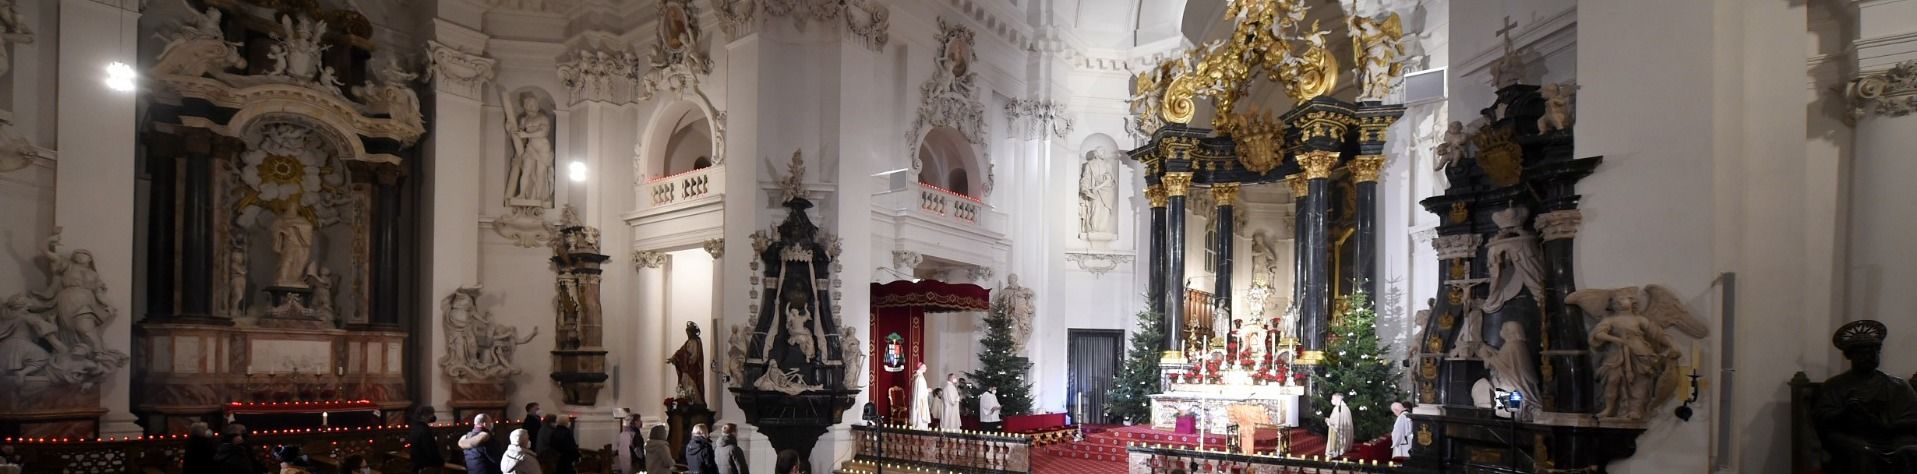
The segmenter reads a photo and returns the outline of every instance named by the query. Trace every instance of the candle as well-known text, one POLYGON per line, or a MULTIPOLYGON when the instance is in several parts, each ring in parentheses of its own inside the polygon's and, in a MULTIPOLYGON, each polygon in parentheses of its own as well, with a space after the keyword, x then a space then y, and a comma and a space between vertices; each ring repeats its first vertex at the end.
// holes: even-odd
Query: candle
POLYGON ((1691 365, 1690 367, 1693 373, 1697 372, 1700 366, 1700 342, 1696 341, 1693 341, 1691 359, 1691 365))

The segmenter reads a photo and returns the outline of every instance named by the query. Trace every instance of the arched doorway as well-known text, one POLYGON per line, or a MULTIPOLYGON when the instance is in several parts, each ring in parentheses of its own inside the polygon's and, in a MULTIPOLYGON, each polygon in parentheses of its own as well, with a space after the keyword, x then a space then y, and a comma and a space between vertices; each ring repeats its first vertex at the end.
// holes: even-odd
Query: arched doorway
POLYGON ((918 152, 921 167, 919 177, 920 183, 946 190, 956 194, 974 198, 979 197, 972 191, 979 188, 977 180, 981 173, 979 161, 973 152, 970 143, 958 130, 947 127, 932 128, 921 142, 918 152))

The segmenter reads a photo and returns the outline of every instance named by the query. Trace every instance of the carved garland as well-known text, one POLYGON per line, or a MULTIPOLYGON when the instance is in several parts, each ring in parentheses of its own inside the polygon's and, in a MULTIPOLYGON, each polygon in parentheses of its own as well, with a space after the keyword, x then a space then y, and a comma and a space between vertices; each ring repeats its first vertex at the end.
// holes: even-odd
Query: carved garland
POLYGON ((757 32, 762 20, 777 16, 790 17, 798 29, 803 29, 812 22, 826 23, 835 20, 842 20, 846 30, 856 36, 865 47, 880 52, 889 41, 889 8, 885 0, 712 0, 715 16, 719 17, 721 30, 731 38, 735 39, 757 32))
POLYGON ((1898 117, 1917 113, 1917 59, 1899 63, 1885 71, 1861 76, 1848 83, 1846 93, 1851 102, 1849 117, 1853 122, 1873 113, 1889 117, 1898 117))

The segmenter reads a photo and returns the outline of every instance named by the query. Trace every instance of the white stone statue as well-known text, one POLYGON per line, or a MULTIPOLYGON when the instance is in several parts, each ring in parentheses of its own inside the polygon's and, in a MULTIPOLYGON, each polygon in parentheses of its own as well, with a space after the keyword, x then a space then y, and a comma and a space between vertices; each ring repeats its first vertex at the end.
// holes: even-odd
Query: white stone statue
POLYGON ((1467 306, 1467 311, 1462 326, 1454 340, 1449 357, 1456 359, 1476 359, 1479 355, 1479 347, 1483 344, 1482 335, 1483 312, 1477 300, 1472 300, 1467 306))
POLYGON ((1117 195, 1116 161, 1112 156, 1114 151, 1099 147, 1088 152, 1082 165, 1078 191, 1080 232, 1086 240, 1111 240, 1115 235, 1115 218, 1117 195))
POLYGON ((1355 428, 1350 410, 1342 393, 1333 393, 1331 400, 1333 406, 1332 411, 1326 418, 1328 430, 1326 440, 1325 457, 1334 458, 1342 456, 1355 446, 1355 428))
POLYGON ((538 333, 537 326, 523 338, 518 337, 518 329, 495 323, 489 312, 481 311, 477 307, 481 286, 461 287, 443 300, 443 323, 446 333, 446 352, 438 363, 454 381, 467 382, 499 381, 520 373, 520 369, 511 364, 516 347, 530 342, 538 333))
POLYGON ((768 367, 762 376, 754 382, 754 387, 763 390, 780 392, 790 395, 798 395, 806 391, 823 389, 822 385, 806 384, 802 374, 795 370, 783 370, 778 367, 778 360, 768 360, 768 367))
POLYGON ((845 325, 841 330, 840 341, 845 370, 844 377, 844 388, 854 390, 863 388, 863 380, 866 374, 865 361, 866 363, 867 349, 858 337, 857 332, 854 328, 845 325))
POLYGON ((303 209, 295 201, 288 199, 282 203, 276 211, 277 217, 271 227, 274 251, 278 254, 279 258, 274 284, 281 287, 306 288, 305 276, 308 272, 314 241, 314 224, 303 215, 303 209))
POLYGON ((274 38, 279 41, 271 47, 268 56, 275 64, 267 71, 268 76, 285 79, 301 83, 317 83, 323 70, 322 53, 332 46, 323 43, 323 37, 327 30, 327 23, 302 16, 296 19, 290 15, 284 15, 279 18, 283 33, 275 33, 274 38))
POLYGON ((1570 130, 1574 122, 1573 101, 1578 86, 1573 80, 1557 83, 1544 85, 1541 91, 1546 107, 1545 114, 1538 119, 1537 124, 1539 133, 1570 130))
POLYGON ((16 0, 0 0, 0 75, 5 75, 11 71, 11 54, 6 47, 12 44, 31 43, 34 38, 32 30, 28 27, 26 19, 19 14, 16 8, 16 0))
POLYGON ((1435 306, 1435 298, 1428 298, 1426 307, 1416 312, 1414 324, 1418 325, 1418 329, 1416 333, 1416 338, 1413 342, 1413 348, 1412 353, 1420 353, 1435 352, 1430 349, 1428 339, 1430 330, 1434 323, 1430 320, 1430 314, 1435 306))
MULTIPOLYGON (((1479 347, 1479 355, 1491 371, 1489 378, 1494 389, 1520 393, 1524 400, 1541 400, 1537 367, 1527 343, 1524 327, 1519 321, 1505 321, 1499 332, 1504 344, 1495 350, 1485 344, 1479 347)), ((1537 412, 1538 405, 1526 402, 1521 411, 1524 419, 1537 412)), ((1496 412, 1496 416, 1508 418, 1519 414, 1501 409, 1496 412)))
MULTIPOLYGON (((173 26, 169 34, 158 35, 167 43, 158 57, 165 58, 180 47, 198 41, 204 41, 211 44, 226 45, 221 25, 223 13, 218 8, 210 6, 203 11, 194 10, 185 0, 181 0, 181 4, 188 13, 188 18, 173 26)), ((234 54, 237 58, 237 47, 233 47, 234 54)))
POLYGON ((226 307, 229 316, 234 317, 243 316, 246 310, 244 303, 248 287, 247 276, 248 272, 246 252, 242 250, 233 250, 229 255, 228 262, 229 266, 227 281, 228 285, 226 307))
POLYGON ((1579 306, 1587 315, 1603 317, 1590 332, 1590 349, 1604 353, 1603 361, 1596 371, 1603 390, 1601 399, 1605 404, 1598 417, 1638 421, 1645 419, 1666 392, 1658 389, 1659 382, 1667 370, 1676 370, 1673 363, 1681 354, 1665 331, 1674 328, 1694 338, 1700 339, 1709 336, 1709 326, 1694 317, 1674 292, 1660 285, 1648 285, 1641 288, 1587 289, 1574 292, 1566 297, 1566 302, 1579 306))
POLYGON ((501 101, 506 108, 506 128, 513 152, 507 171, 506 192, 508 206, 551 207, 553 200, 555 156, 551 139, 552 127, 552 115, 537 95, 525 91, 516 97, 501 96, 501 101))
POLYGON ((818 360, 818 347, 811 327, 812 315, 798 304, 787 305, 785 321, 787 336, 787 343, 792 346, 798 348, 805 360, 809 362, 818 360))
POLYGON ((912 381, 911 403, 909 410, 910 426, 915 429, 924 430, 930 428, 931 422, 930 389, 925 378, 926 366, 921 362, 913 372, 912 381))
POLYGON ((1008 274, 1005 286, 999 290, 997 297, 999 300, 997 305, 1002 305, 1011 321, 1015 354, 1023 354, 1033 329, 1035 313, 1035 291, 1020 285, 1016 274, 1008 274))
POLYGON ((958 385, 959 379, 958 374, 948 374, 943 390, 941 423, 939 427, 941 431, 959 431, 962 423, 961 404, 964 397, 958 385))
POLYGON ((1489 258, 1490 292, 1483 305, 1485 312, 1497 312, 1503 307, 1504 303, 1518 296, 1521 291, 1528 289, 1535 300, 1543 297, 1542 281, 1544 274, 1539 238, 1524 225, 1529 213, 1525 207, 1512 207, 1494 213, 1492 217, 1499 230, 1486 244, 1487 254, 1489 258))
POLYGON ((19 294, 8 299, 0 307, 0 376, 10 377, 0 379, 17 385, 17 377, 39 375, 49 367, 55 352, 64 352, 64 346, 57 336, 57 325, 33 312, 34 306, 33 301, 27 294, 19 294))
POLYGON ((53 357, 47 372, 63 382, 88 384, 126 363, 126 353, 110 349, 102 340, 102 331, 117 317, 117 311, 107 303, 106 287, 96 267, 93 255, 89 250, 77 249, 66 255, 60 255, 61 228, 57 227, 46 242, 43 252, 50 269, 48 287, 32 294, 25 309, 34 313, 52 312, 40 318, 51 320, 56 328, 50 340, 57 340, 57 345, 51 344, 53 357))
POLYGON ((746 384, 745 375, 745 362, 748 357, 748 351, 753 330, 750 326, 743 324, 735 324, 730 329, 728 340, 728 347, 724 364, 724 373, 727 383, 739 386, 746 384))
POLYGON ((1443 135, 1443 140, 1434 150, 1438 159, 1434 170, 1441 172, 1454 165, 1463 158, 1463 148, 1468 139, 1465 130, 1464 124, 1460 121, 1452 121, 1447 127, 1443 135))
POLYGON ((307 282, 314 291, 311 296, 311 309, 327 318, 339 317, 334 300, 336 296, 335 291, 339 282, 339 276, 323 265, 314 264, 315 270, 306 276, 307 282))
POLYGON ((386 65, 377 71, 378 83, 369 78, 363 84, 353 87, 353 93, 375 112, 384 112, 394 120, 404 123, 423 126, 420 103, 416 94, 408 84, 420 75, 407 71, 400 67, 396 59, 389 57, 386 65))

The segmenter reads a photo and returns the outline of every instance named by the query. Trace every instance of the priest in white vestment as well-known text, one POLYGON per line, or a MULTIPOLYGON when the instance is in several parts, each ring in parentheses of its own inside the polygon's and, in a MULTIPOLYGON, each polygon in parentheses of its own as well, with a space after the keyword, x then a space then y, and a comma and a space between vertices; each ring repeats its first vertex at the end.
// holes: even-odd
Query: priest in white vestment
POLYGON ((1332 400, 1333 410, 1326 420, 1328 427, 1326 457, 1333 458, 1343 456, 1353 447, 1355 440, 1354 426, 1350 410, 1342 394, 1332 394, 1332 400))
POLYGON ((960 409, 963 398, 959 385, 960 377, 955 373, 951 373, 948 377, 944 387, 943 408, 941 419, 940 429, 944 431, 958 431, 962 423, 960 409))
POLYGON ((921 363, 914 372, 912 382, 912 389, 910 409, 910 426, 915 429, 929 429, 931 424, 930 390, 925 377, 926 367, 921 363))
POLYGON ((1409 458, 1413 437, 1413 423, 1404 404, 1399 402, 1392 402, 1391 409, 1396 417, 1391 434, 1392 459, 1397 460, 1409 458))

